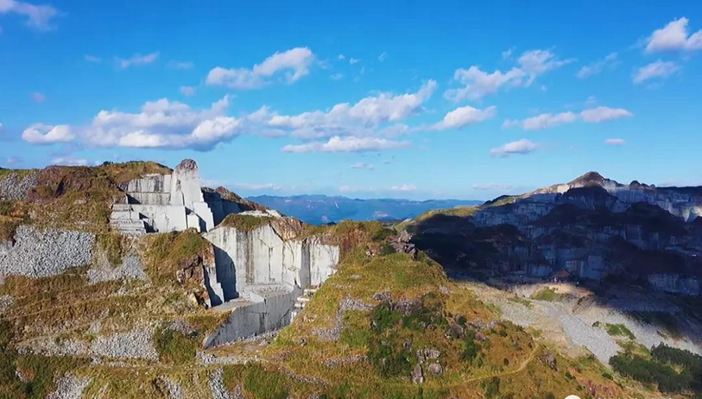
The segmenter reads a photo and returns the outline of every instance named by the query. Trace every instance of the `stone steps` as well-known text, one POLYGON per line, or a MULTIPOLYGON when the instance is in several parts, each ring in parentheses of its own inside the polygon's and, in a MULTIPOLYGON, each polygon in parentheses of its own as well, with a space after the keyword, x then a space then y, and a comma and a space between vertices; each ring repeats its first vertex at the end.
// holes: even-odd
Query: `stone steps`
POLYGON ((318 291, 318 287, 312 287, 303 289, 303 296, 297 297, 294 305, 293 310, 291 313, 291 322, 297 315, 303 309, 304 309, 311 299, 316 293, 318 291))

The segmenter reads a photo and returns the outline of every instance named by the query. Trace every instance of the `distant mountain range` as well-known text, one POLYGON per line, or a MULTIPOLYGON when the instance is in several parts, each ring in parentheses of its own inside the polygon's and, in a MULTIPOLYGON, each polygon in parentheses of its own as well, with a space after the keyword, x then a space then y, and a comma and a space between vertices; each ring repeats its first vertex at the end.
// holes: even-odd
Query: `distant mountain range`
POLYGON ((287 215, 295 217, 312 224, 322 224, 347 220, 367 221, 372 220, 389 221, 413 218, 429 210, 451 208, 458 206, 475 205, 481 204, 483 201, 469 200, 433 200, 419 201, 400 199, 356 199, 340 196, 310 195, 284 196, 275 196, 261 195, 248 198, 253 201, 277 210, 287 215))

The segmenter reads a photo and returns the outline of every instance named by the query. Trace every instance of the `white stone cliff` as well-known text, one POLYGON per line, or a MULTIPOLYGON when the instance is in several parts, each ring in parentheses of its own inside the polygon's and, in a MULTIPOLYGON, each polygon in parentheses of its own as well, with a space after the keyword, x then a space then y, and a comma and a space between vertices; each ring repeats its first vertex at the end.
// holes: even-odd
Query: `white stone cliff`
POLYGON ((283 216, 272 210, 242 212, 238 203, 224 199, 218 192, 202 188, 195 160, 183 160, 170 175, 152 174, 131 181, 126 185, 124 202, 113 204, 111 219, 112 228, 124 234, 144 234, 150 232, 172 232, 194 228, 214 245, 215 263, 205 267, 205 283, 209 296, 209 306, 221 311, 231 312, 228 321, 206 341, 205 345, 212 346, 281 328, 290 322, 296 300, 306 289, 318 286, 334 272, 339 260, 339 247, 323 244, 318 237, 295 238, 284 226, 300 222, 283 216), (249 231, 243 231, 231 226, 218 226, 228 215, 240 213, 252 217, 262 218, 259 226, 249 231))

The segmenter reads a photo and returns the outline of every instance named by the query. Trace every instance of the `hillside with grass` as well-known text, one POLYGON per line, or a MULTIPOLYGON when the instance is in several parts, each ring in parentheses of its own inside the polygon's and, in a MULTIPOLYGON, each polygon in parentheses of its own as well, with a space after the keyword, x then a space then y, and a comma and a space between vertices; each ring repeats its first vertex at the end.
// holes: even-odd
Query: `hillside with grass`
MULTIPOLYGON (((317 289, 288 327, 256 337, 205 350, 204 341, 228 318, 231 308, 208 308, 205 269, 215 256, 215 247, 194 230, 139 236, 123 236, 109 229, 109 206, 127 181, 147 173, 167 173, 165 167, 151 163, 126 163, 87 168, 50 168, 39 171, 2 171, 0 178, 12 178, 13 187, 27 185, 23 195, 2 189, 3 245, 20 245, 30 262, 43 255, 53 264, 51 269, 34 268, 31 273, 0 276, 0 398, 511 398, 562 398, 573 393, 583 398, 638 398, 661 397, 659 389, 679 397, 693 397, 699 369, 698 357, 683 351, 672 351, 664 347, 631 349, 608 364, 586 351, 575 353, 564 349, 548 330, 520 325, 479 285, 450 279, 442 266, 422 252, 407 246, 394 227, 376 222, 345 222, 332 226, 311 226, 285 219, 273 220, 245 215, 228 217, 223 224, 247 232, 267 223, 286 223, 280 228, 296 238, 317 236, 320 241, 340 247, 341 259, 336 272, 317 289), (50 259, 52 247, 33 243, 51 238, 69 248, 67 259, 50 259), (660 376, 675 376, 675 386, 666 385, 660 376), (692 365, 689 372, 681 372, 681 365, 692 365)), ((551 289, 509 301, 513 306, 562 301, 567 296, 551 289)), ((598 328, 623 340, 638 332, 608 321, 598 328)), ((458 214, 472 214, 472 208, 451 210, 458 214)))

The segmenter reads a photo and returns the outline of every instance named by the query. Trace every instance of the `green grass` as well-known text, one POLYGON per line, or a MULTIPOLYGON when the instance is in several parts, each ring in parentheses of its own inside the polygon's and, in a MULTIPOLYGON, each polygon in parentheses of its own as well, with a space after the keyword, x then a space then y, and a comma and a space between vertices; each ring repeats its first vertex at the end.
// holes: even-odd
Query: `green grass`
POLYGON ((632 340, 635 340, 635 336, 625 325, 621 324, 612 324, 606 323, 605 328, 608 334, 612 336, 623 336, 632 340))
POLYGON ((230 214, 221 222, 220 226, 227 227, 231 227, 241 231, 247 232, 252 231, 256 229, 269 223, 274 219, 271 217, 262 217, 250 215, 230 214))
POLYGON ((558 301, 562 299, 562 295, 557 292, 554 288, 549 287, 545 287, 531 295, 531 299, 536 300, 546 301, 553 302, 558 301))
POLYGON ((186 335, 179 331, 176 331, 170 328, 163 328, 156 332, 155 338, 156 348, 159 354, 159 360, 164 363, 169 364, 181 364, 190 363, 194 361, 199 346, 194 337, 186 335))

